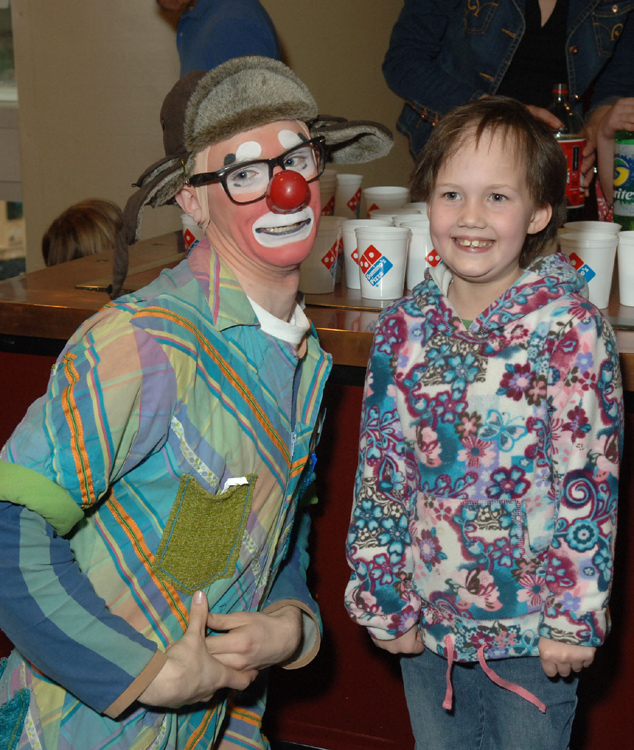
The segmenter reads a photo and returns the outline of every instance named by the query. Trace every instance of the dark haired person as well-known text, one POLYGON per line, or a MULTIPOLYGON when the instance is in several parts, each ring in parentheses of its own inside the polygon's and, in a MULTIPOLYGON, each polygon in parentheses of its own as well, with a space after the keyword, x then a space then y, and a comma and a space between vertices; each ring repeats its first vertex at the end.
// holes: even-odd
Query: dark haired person
POLYGON ((613 330, 587 297, 587 284, 562 254, 538 257, 564 217, 566 170, 564 155, 545 124, 512 98, 490 97, 458 107, 440 120, 416 165, 411 184, 412 199, 426 201, 434 247, 443 262, 430 269, 413 292, 384 311, 377 326, 367 373, 354 504, 346 551, 353 571, 345 596, 350 617, 368 630, 376 646, 399 655, 416 747, 478 749, 567 750, 575 711, 578 673, 591 664, 608 631, 607 607, 612 577, 623 411, 619 361, 613 330))

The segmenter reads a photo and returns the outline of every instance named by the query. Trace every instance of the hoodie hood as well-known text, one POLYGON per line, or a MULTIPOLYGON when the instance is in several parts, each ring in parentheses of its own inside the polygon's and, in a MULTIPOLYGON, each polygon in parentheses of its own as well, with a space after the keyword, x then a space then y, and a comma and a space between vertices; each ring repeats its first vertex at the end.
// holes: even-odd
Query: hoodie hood
MULTIPOLYGON (((567 256, 560 252, 546 257, 539 257, 530 264, 519 279, 473 321, 468 333, 475 335, 482 335, 520 319, 564 296, 576 295, 580 297, 580 302, 587 301, 588 295, 587 281, 572 267, 567 256)), ((446 297, 448 288, 453 275, 446 264, 442 263, 435 267, 427 269, 424 281, 413 290, 414 300, 420 299, 424 292, 427 305, 430 301, 429 294, 437 294, 439 307, 443 305, 451 309, 446 297)), ((452 316, 444 316, 448 332, 456 315, 454 310, 452 316)))

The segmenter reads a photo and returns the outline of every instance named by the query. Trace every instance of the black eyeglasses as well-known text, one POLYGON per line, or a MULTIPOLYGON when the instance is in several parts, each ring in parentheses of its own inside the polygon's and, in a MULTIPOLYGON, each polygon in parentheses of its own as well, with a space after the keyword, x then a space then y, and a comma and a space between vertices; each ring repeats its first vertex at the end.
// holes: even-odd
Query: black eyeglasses
POLYGON ((238 204, 254 203, 264 198, 275 167, 300 173, 308 183, 318 179, 325 169, 326 159, 325 137, 318 136, 295 147, 275 158, 245 162, 237 165, 232 165, 217 171, 192 175, 187 183, 196 187, 220 181, 231 202, 238 204))

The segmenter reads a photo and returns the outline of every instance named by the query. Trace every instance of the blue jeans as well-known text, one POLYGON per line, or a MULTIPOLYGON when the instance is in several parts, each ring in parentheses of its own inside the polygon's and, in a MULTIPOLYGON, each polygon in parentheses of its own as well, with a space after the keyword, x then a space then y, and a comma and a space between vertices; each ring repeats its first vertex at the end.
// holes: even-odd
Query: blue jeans
POLYGON ((523 698, 493 683, 478 664, 454 663, 452 673, 453 695, 453 707, 450 712, 442 707, 446 689, 447 660, 426 649, 420 656, 400 658, 408 707, 417 750, 567 750, 576 707, 577 677, 551 679, 544 674, 539 658, 533 657, 512 658, 490 661, 489 666, 502 678, 525 688, 546 704, 547 710, 544 714, 523 698))

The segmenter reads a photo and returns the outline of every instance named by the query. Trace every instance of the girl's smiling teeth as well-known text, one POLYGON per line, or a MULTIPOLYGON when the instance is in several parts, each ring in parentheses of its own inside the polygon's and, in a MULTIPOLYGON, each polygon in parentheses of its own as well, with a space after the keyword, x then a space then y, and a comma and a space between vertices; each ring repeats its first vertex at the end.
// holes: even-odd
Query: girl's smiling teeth
POLYGON ((462 247, 467 247, 480 248, 489 247, 493 244, 493 240, 489 240, 479 239, 481 240, 474 239, 454 238, 454 242, 455 242, 462 247))

